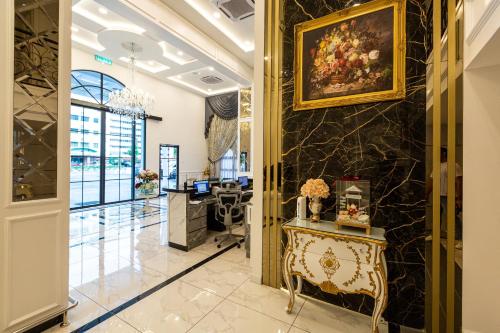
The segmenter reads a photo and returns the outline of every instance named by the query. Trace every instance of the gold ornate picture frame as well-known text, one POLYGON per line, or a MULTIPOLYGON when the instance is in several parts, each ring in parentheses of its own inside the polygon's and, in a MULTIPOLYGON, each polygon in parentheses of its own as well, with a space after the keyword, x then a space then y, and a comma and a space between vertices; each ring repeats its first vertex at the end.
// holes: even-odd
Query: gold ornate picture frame
POLYGON ((376 0, 371 2, 339 11, 317 19, 295 25, 295 52, 294 77, 295 81, 294 110, 303 110, 399 99, 405 97, 405 54, 406 50, 405 35, 406 0, 376 0))

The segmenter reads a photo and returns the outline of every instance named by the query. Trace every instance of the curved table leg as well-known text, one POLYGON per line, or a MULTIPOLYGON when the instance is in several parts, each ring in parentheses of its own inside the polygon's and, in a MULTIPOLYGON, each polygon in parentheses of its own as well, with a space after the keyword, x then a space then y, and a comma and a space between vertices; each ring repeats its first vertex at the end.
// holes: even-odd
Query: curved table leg
POLYGON ((375 269, 375 274, 379 283, 379 290, 375 299, 375 303, 373 312, 372 316, 371 331, 373 333, 379 333, 378 326, 381 317, 387 305, 388 295, 388 288, 386 275, 385 270, 385 261, 383 257, 380 263, 375 269))
POLYGON ((297 276, 297 287, 295 291, 296 294, 301 294, 302 290, 303 282, 303 278, 301 276, 297 276))
POLYGON ((290 271, 290 260, 293 252, 288 249, 287 249, 283 258, 283 265, 282 269, 283 275, 284 280, 290 295, 290 299, 287 308, 287 313, 291 313, 292 312, 295 300, 295 290, 293 284, 293 279, 292 275, 290 271))

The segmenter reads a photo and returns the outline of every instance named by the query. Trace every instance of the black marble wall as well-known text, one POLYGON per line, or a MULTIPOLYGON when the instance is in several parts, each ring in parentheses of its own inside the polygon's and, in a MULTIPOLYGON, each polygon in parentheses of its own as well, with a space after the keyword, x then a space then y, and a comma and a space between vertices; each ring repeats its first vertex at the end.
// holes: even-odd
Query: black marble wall
MULTIPOLYGON (((418 328, 424 328, 424 300, 425 286, 424 273, 425 181, 425 64, 427 44, 426 35, 427 20, 423 0, 407 0, 406 30, 407 38, 406 61, 406 79, 407 97, 403 100, 303 111, 293 111, 293 76, 294 24, 320 17, 352 5, 354 1, 326 0, 284 0, 284 18, 282 27, 284 31, 283 98, 284 109, 283 120, 283 190, 285 219, 295 216, 296 197, 302 184, 309 178, 323 178, 332 187, 335 179, 344 176, 358 176, 371 181, 371 213, 374 226, 385 228, 389 245, 386 253, 389 283, 389 302, 383 318, 392 323, 418 328)), ((329 295, 308 284, 305 289, 307 293, 362 313, 371 314, 373 303, 370 297, 354 295, 329 295)), ((325 219, 335 219, 334 195, 329 199, 324 201, 325 219)))

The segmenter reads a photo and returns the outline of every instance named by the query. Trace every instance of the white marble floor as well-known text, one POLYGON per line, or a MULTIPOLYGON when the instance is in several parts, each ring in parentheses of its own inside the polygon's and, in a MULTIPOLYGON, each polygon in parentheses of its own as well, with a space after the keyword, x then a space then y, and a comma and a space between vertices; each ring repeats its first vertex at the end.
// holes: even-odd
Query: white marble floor
MULTIPOLYGON (((90 328, 89 332, 244 332, 291 332, 295 333, 308 332, 369 332, 370 317, 346 310, 315 300, 298 298, 292 314, 286 314, 285 307, 288 301, 288 294, 284 291, 263 286, 250 281, 250 264, 243 249, 233 248, 129 306, 122 305, 147 291, 219 251, 214 244, 212 235, 207 243, 189 252, 185 252, 170 248, 166 245, 167 209, 155 208, 144 216, 135 214, 133 204, 123 204, 114 206, 71 213, 70 283, 72 296, 79 301, 79 305, 69 312, 70 327, 54 327, 46 332, 71 332, 114 309, 115 313, 97 326, 90 328)), ((158 207, 166 207, 165 198, 151 202, 158 207)), ((387 332, 387 326, 381 325, 381 332, 387 332)))

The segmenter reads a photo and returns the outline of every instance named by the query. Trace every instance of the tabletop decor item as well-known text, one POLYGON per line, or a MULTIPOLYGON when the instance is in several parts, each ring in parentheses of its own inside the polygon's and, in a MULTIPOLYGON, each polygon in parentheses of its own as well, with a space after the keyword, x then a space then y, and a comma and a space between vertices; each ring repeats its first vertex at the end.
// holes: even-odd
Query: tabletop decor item
POLYGON ((405 0, 376 0, 361 5, 345 9, 317 19, 301 23, 295 26, 295 83, 294 110, 300 110, 399 99, 405 97, 405 0))
POLYGON ((337 212, 337 227, 346 226, 365 229, 366 234, 370 234, 371 229, 370 218, 370 213, 369 209, 370 205, 370 182, 367 180, 361 180, 338 180, 335 182, 336 186, 337 212))
POLYGON ((322 207, 321 200, 327 198, 330 194, 328 186, 323 179, 308 179, 306 183, 301 187, 301 195, 310 199, 309 208, 312 214, 311 221, 314 222, 320 222, 320 215, 322 207))
POLYGON ((156 196, 156 189, 159 187, 157 182, 159 178, 157 173, 149 169, 144 170, 140 171, 136 177, 137 181, 135 185, 135 189, 139 191, 145 199, 145 205, 142 211, 147 211, 151 209, 149 204, 149 200, 155 196, 156 196))

